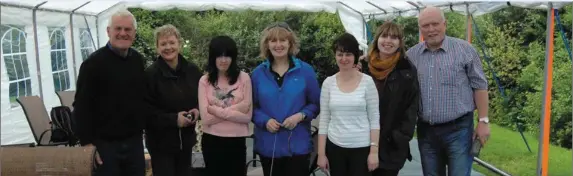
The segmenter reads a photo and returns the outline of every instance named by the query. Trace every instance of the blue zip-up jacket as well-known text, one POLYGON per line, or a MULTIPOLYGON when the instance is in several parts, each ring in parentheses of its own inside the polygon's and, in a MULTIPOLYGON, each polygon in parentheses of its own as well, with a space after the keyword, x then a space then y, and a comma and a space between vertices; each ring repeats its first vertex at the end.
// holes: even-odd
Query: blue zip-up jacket
POLYGON ((319 84, 314 69, 308 64, 297 58, 293 58, 294 67, 287 71, 283 77, 283 84, 280 88, 270 69, 270 63, 268 59, 254 69, 251 77, 252 81, 253 99, 254 106, 253 121, 255 125, 254 133, 255 137, 255 149, 258 154, 267 157, 273 157, 273 145, 276 135, 276 140, 274 158, 296 155, 308 154, 312 151, 313 147, 311 136, 311 121, 316 117, 319 112, 320 90, 319 84), (274 118, 278 123, 283 123, 285 119, 299 112, 303 112, 306 116, 304 120, 298 123, 296 127, 292 130, 292 134, 289 143, 290 130, 282 128, 276 133, 267 132, 266 125, 269 119, 274 118))

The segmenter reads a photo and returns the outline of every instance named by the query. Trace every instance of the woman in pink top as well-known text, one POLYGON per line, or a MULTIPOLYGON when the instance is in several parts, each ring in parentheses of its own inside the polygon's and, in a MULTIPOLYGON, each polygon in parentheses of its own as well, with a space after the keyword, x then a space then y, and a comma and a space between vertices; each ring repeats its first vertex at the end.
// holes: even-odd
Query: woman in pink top
POLYGON ((212 39, 209 48, 209 58, 207 66, 207 75, 202 76, 199 82, 199 105, 203 134, 201 142, 205 164, 208 175, 218 176, 226 175, 233 176, 246 175, 246 150, 245 137, 249 135, 249 131, 248 124, 250 123, 252 115, 252 96, 251 81, 249 75, 238 68, 237 63, 237 46, 232 38, 225 36, 219 36, 212 39))

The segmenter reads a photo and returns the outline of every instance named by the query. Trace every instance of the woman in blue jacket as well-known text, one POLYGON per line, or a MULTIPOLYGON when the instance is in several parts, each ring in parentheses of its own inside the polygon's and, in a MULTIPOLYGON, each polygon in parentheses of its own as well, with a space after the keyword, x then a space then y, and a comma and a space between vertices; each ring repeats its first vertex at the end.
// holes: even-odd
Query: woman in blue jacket
POLYGON ((264 62, 255 68, 252 74, 253 104, 254 108, 253 119, 255 126, 254 132, 255 136, 255 149, 261 159, 265 176, 305 176, 309 175, 310 155, 313 149, 311 138, 311 122, 317 115, 319 111, 320 88, 314 69, 308 64, 293 56, 298 52, 298 42, 296 36, 286 23, 278 23, 268 27, 263 31, 260 46, 261 57, 266 58, 264 62))

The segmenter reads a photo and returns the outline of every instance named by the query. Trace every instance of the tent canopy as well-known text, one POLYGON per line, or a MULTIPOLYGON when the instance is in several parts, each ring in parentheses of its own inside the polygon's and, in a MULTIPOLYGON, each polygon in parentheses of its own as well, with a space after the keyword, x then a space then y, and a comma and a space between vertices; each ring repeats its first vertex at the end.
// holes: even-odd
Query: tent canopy
MULTIPOLYGON (((346 31, 355 36, 363 49, 367 47, 367 38, 366 23, 367 19, 389 19, 399 16, 417 16, 420 9, 429 6, 436 6, 445 11, 452 11, 466 15, 470 14, 477 16, 493 12, 511 6, 539 9, 560 8, 572 2, 554 2, 492 1, 483 2, 471 0, 461 2, 428 0, 416 1, 401 1, 319 0, 203 0, 195 1, 177 0, 129 0, 125 1, 103 0, 86 1, 82 0, 52 0, 48 1, 26 0, 0 0, 0 37, 1 47, 0 52, 1 112, 0 143, 3 145, 29 143, 33 143, 34 139, 21 107, 14 100, 20 96, 39 95, 43 100, 48 112, 52 107, 61 105, 56 93, 57 91, 74 90, 77 73, 82 62, 89 54, 105 44, 107 40, 106 29, 110 15, 118 10, 132 7, 158 11, 162 10, 177 9, 192 11, 201 11, 213 9, 228 11, 254 10, 261 11, 296 11, 337 13, 346 31)), ((546 85, 551 85, 550 69, 553 58, 551 52, 547 52, 544 94, 544 113, 542 122, 543 132, 543 143, 539 144, 541 157, 542 145, 549 146, 548 134, 550 117, 546 110, 550 111, 551 89, 546 85)), ((553 12, 548 11, 547 36, 548 51, 552 49, 553 33, 553 12)), ((538 173, 543 163, 543 168, 547 168, 547 151, 543 151, 543 162, 539 158, 538 173)))
MULTIPOLYGON (((159 1, 129 0, 125 1, 103 0, 95 0, 91 1, 81 0, 68 1, 56 0, 49 1, 29 0, 24 1, 18 0, 1 0, 2 6, 18 6, 24 8, 32 8, 41 4, 40 9, 45 10, 52 10, 64 12, 71 12, 75 9, 75 13, 96 16, 111 9, 115 6, 136 7, 152 10, 165 10, 175 8, 192 11, 200 11, 212 9, 217 9, 230 11, 250 9, 257 10, 266 10, 271 11, 282 10, 315 12, 320 11, 335 12, 339 4, 344 4, 353 9, 365 15, 380 14, 399 14, 408 15, 412 11, 417 12, 418 8, 422 8, 429 5, 438 6, 458 12, 465 13, 467 4, 471 12, 475 15, 490 13, 509 6, 514 6, 526 8, 547 9, 547 2, 501 1, 490 1, 486 2, 471 0, 462 2, 458 1, 438 1, 434 0, 416 1, 384 1, 380 0, 368 1, 344 0, 332 1, 334 0, 275 0, 271 1, 257 0, 243 0, 239 1, 233 0, 194 1, 174 0, 159 1)), ((560 8, 571 2, 555 2, 553 8, 560 8)))

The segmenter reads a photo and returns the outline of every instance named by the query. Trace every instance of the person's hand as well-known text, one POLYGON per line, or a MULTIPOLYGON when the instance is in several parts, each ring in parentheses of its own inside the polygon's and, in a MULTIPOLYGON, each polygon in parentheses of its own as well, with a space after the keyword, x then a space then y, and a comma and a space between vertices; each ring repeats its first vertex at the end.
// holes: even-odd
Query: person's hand
POLYGON ((379 153, 371 153, 368 155, 367 164, 368 162, 368 167, 369 171, 373 171, 378 168, 379 163, 378 154, 379 153))
POLYGON ((317 164, 320 169, 325 173, 327 173, 329 169, 329 163, 327 157, 324 155, 319 155, 317 160, 317 164))
POLYGON ((280 123, 278 123, 275 119, 272 119, 268 120, 268 121, 266 125, 267 130, 272 133, 274 133, 278 131, 280 127, 280 123))
POLYGON ((93 144, 88 144, 84 146, 89 147, 94 147, 95 149, 95 158, 98 165, 102 165, 103 163, 103 161, 100 156, 99 153, 93 144))
POLYGON ((476 137, 479 138, 480 142, 483 148, 485 145, 490 136, 490 130, 489 125, 483 122, 478 122, 477 126, 473 135, 473 138, 475 141, 476 137))
POLYGON ((194 109, 189 110, 188 113, 192 115, 191 123, 193 124, 198 120, 199 116, 199 110, 198 110, 194 108, 194 109))
POLYGON ((178 127, 180 127, 180 128, 189 126, 191 123, 192 125, 192 123, 191 119, 188 119, 188 118, 184 116, 189 113, 188 112, 182 111, 178 113, 177 122, 178 127))
POLYGON ((290 130, 291 130, 296 127, 297 124, 301 121, 302 121, 302 115, 301 113, 297 113, 291 116, 286 119, 285 120, 282 124, 284 127, 290 130))

